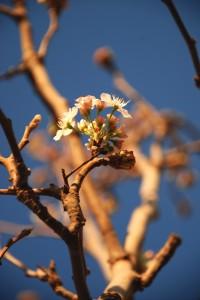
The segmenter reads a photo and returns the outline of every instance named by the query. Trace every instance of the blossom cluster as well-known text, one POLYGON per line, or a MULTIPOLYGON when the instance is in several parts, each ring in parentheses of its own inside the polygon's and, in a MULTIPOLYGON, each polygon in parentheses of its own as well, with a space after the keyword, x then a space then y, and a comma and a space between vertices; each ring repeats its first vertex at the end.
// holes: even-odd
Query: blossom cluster
POLYGON ((119 118, 117 118, 115 114, 118 110, 124 118, 131 118, 131 116, 126 109, 124 109, 128 102, 126 102, 122 99, 106 93, 102 93, 99 99, 94 96, 89 95, 87 96, 77 98, 75 102, 75 106, 71 108, 63 114, 62 118, 58 122, 58 126, 59 128, 54 138, 55 141, 59 141, 62 136, 66 136, 74 132, 79 133, 88 137, 87 144, 86 142, 87 149, 91 151, 92 155, 99 154, 105 154, 111 152, 116 148, 121 149, 122 144, 126 135, 124 127, 119 125, 119 118), (75 119, 79 112, 82 117, 83 118, 77 122, 75 119))

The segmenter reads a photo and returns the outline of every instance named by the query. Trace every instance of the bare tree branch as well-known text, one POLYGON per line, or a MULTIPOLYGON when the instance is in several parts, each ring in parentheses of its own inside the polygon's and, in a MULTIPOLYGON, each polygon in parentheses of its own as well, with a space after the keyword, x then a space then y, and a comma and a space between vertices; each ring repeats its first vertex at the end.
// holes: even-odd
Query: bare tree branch
POLYGON ((43 38, 39 47, 38 54, 41 58, 44 58, 46 56, 48 49, 49 44, 54 35, 58 28, 58 15, 54 7, 49 7, 48 11, 49 15, 50 22, 49 27, 46 33, 43 38))
MULTIPOLYGON (((63 205, 64 209, 68 212, 71 222, 68 227, 70 232, 76 232, 80 226, 83 226, 85 222, 79 203, 80 202, 79 197, 79 192, 82 183, 87 174, 94 168, 100 166, 105 166, 109 165, 115 168, 125 169, 133 167, 135 162, 135 159, 132 151, 122 151, 119 153, 112 154, 104 158, 100 157, 94 157, 88 161, 82 167, 77 175, 76 175, 75 179, 71 185, 67 194, 63 193, 62 198, 63 205)), ((101 222, 98 223, 101 224, 101 222)))
MULTIPOLYGON (((54 117, 55 120, 59 119, 62 114, 68 110, 66 99, 60 95, 58 91, 54 87, 50 80, 46 69, 44 63, 40 58, 37 52, 35 51, 33 42, 31 29, 31 25, 27 16, 25 4, 24 0, 16 0, 16 8, 25 10, 25 17, 17 19, 21 42, 22 56, 23 61, 26 65, 27 73, 35 90, 36 90, 44 104, 48 107, 54 117)), ((95 215, 98 214, 99 208, 103 209, 100 197, 95 189, 92 179, 88 177, 85 181, 84 187, 83 188, 86 200, 88 205, 95 215)), ((105 236, 107 243, 109 251, 114 253, 118 256, 124 256, 124 252, 118 238, 116 233, 108 216, 106 212, 104 212, 104 218, 102 223, 107 224, 106 227, 110 229, 110 234, 105 236)), ((77 135, 74 134, 69 137, 69 145, 72 150, 72 163, 80 165, 87 159, 81 141, 77 135)))
POLYGON ((0 13, 4 14, 5 15, 14 19, 16 19, 24 16, 24 11, 23 9, 13 8, 6 5, 0 4, 0 13))
MULTIPOLYGON (((63 190, 55 185, 50 185, 50 187, 48 188, 32 188, 33 191, 35 195, 42 196, 47 196, 55 198, 60 201, 61 199, 61 190, 63 190)), ((13 188, 4 189, 0 189, 0 195, 17 195, 17 189, 13 188)))
POLYGON ((175 234, 171 234, 168 239, 164 245, 160 250, 148 264, 148 268, 147 269, 141 276, 141 283, 143 287, 150 285, 153 280, 162 267, 169 261, 174 254, 177 248, 181 243, 181 238, 175 234))
POLYGON ((25 64, 21 63, 20 64, 14 67, 10 67, 7 71, 1 74, 0 75, 0 80, 10 79, 11 78, 17 75, 19 75, 25 72, 26 71, 25 64))
POLYGON ((32 228, 30 229, 23 229, 20 233, 13 237, 9 239, 7 243, 0 249, 0 262, 1 260, 5 254, 13 244, 14 244, 18 241, 22 239, 31 233, 32 229, 32 228))
POLYGON ((190 35, 178 11, 172 0, 162 0, 162 1, 168 8, 182 36, 188 48, 192 61, 194 68, 196 71, 196 75, 194 78, 195 82, 197 87, 200 88, 200 61, 196 46, 196 42, 194 38, 190 35))
POLYGON ((5 257, 7 260, 18 268, 22 270, 26 276, 31 278, 35 278, 41 281, 47 282, 55 293, 65 299, 72 300, 78 300, 78 296, 69 290, 64 287, 62 282, 59 276, 56 271, 55 263, 52 259, 48 268, 40 267, 36 268, 38 269, 33 270, 29 268, 21 261, 15 257, 9 252, 5 253, 5 257))
POLYGON ((27 168, 23 160, 18 147, 14 134, 12 127, 11 121, 8 119, 6 117, 2 111, 0 111, 0 122, 8 140, 9 145, 13 153, 13 157, 12 161, 8 156, 8 163, 4 166, 6 166, 9 172, 15 173, 15 177, 12 177, 16 180, 13 180, 14 186, 17 190, 17 198, 42 220, 49 227, 60 236, 69 248, 72 263, 72 267, 74 276, 74 280, 76 287, 78 295, 80 298, 80 300, 85 300, 90 299, 89 293, 85 278, 85 265, 83 257, 81 233, 79 231, 77 235, 71 235, 67 228, 59 221, 52 216, 48 211, 46 207, 39 202, 39 197, 35 195, 33 191, 28 184, 27 180, 28 176, 23 174, 27 169, 27 168))
POLYGON ((123 264, 123 262, 120 262, 115 265, 114 268, 117 267, 117 270, 113 270, 114 274, 118 272, 120 275, 121 268, 127 272, 124 276, 114 276, 102 295, 101 295, 99 299, 106 300, 111 300, 109 299, 118 300, 124 300, 129 299, 130 295, 132 295, 136 292, 151 284, 151 283, 155 278, 157 274, 164 265, 171 259, 177 248, 180 245, 181 241, 180 237, 174 234, 171 234, 167 241, 161 249, 148 264, 147 270, 143 274, 139 274, 133 271, 128 270, 129 268, 128 261, 125 269, 120 263, 123 264), (119 277, 122 277, 120 282, 119 277))
POLYGON ((41 115, 38 114, 34 116, 34 117, 31 121, 25 128, 25 130, 22 138, 18 145, 20 151, 21 150, 25 147, 25 146, 28 142, 29 144, 29 137, 32 131, 37 128, 41 120, 41 115))
MULTIPOLYGON (((56 271, 54 262, 47 268, 40 267, 35 270, 28 269, 22 262, 11 258, 28 276, 47 281, 56 293, 67 299, 91 300, 86 281, 86 277, 88 272, 85 261, 83 249, 83 226, 85 222, 84 215, 87 210, 90 218, 95 217, 96 230, 102 235, 99 242, 104 250, 104 258, 98 260, 103 262, 110 281, 100 298, 107 299, 130 300, 133 294, 151 281, 163 265, 168 261, 176 247, 174 242, 170 242, 168 246, 164 245, 165 251, 158 255, 156 261, 152 260, 144 274, 138 274, 139 258, 147 231, 149 222, 156 216, 159 184, 162 168, 169 166, 159 144, 151 150, 150 157, 145 156, 140 152, 139 144, 141 139, 133 142, 130 148, 135 147, 135 153, 137 157, 137 171, 142 180, 140 190, 141 204, 132 215, 124 245, 122 246, 114 229, 108 213, 104 208, 99 193, 90 177, 86 176, 94 167, 103 166, 109 166, 119 169, 129 169, 135 162, 133 152, 125 150, 119 153, 104 157, 93 157, 88 160, 79 137, 75 134, 70 135, 68 144, 64 138, 63 146, 68 145, 72 153, 72 171, 66 175, 64 169, 66 165, 62 165, 63 170, 62 174, 65 186, 61 188, 54 186, 48 188, 32 189, 28 183, 29 170, 26 166, 21 155, 20 150, 27 144, 32 130, 37 127, 40 120, 38 115, 29 123, 19 144, 17 142, 12 127, 11 121, 0 110, 0 121, 10 146, 12 154, 6 158, 0 155, 0 162, 6 167, 11 178, 12 187, 7 189, 1 189, 0 194, 6 195, 13 194, 62 239, 68 245, 73 271, 73 278, 78 295, 67 293, 65 289, 63 291, 62 283, 56 271), (56 219, 40 201, 39 195, 49 195, 61 200, 64 208, 68 213, 70 221, 68 227, 56 219), (88 205, 84 212, 84 205, 80 206, 79 192, 82 186, 84 202, 88 205), (68 177, 78 171, 80 171, 71 179, 68 185, 68 177), (108 256, 109 263, 105 262, 108 256)), ((37 52, 32 37, 31 24, 28 18, 25 4, 25 0, 15 0, 14 9, 23 12, 23 16, 16 19, 20 34, 23 65, 31 83, 43 102, 48 107, 56 121, 68 108, 67 102, 54 87, 48 75, 43 58, 47 53, 50 42, 58 26, 58 16, 63 6, 64 0, 43 0, 39 2, 48 5, 50 22, 49 27, 41 42, 37 52)), ((145 136, 153 133, 156 139, 162 140, 167 134, 166 119, 135 90, 126 80, 116 64, 112 56, 104 51, 104 56, 98 58, 101 63, 112 75, 115 86, 133 100, 142 112, 143 118, 149 120, 146 124, 150 127, 145 136), (164 131, 158 132, 160 127, 165 129, 164 131)), ((186 164, 187 154, 184 153, 186 158, 182 164, 186 164)), ((10 255, 6 252, 5 256, 10 255)))

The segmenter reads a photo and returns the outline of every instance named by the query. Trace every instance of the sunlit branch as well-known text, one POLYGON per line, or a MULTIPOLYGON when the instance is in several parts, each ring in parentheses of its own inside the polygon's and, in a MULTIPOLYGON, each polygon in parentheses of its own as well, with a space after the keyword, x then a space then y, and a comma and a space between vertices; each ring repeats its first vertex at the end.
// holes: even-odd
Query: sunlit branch
POLYGON ((31 121, 25 128, 25 130, 20 142, 19 142, 18 146, 21 151, 25 146, 28 142, 29 144, 29 137, 32 131, 37 128, 41 120, 41 115, 37 114, 38 115, 35 115, 33 119, 31 121))
POLYGON ((49 15, 50 23, 47 31, 43 38, 39 47, 38 53, 41 58, 43 58, 46 56, 48 49, 49 44, 54 35, 58 28, 58 15, 56 11, 53 7, 51 7, 48 9, 49 15))
MULTIPOLYGON (((61 188, 58 187, 54 185, 53 185, 48 188, 34 188, 32 189, 35 195, 42 196, 47 196, 57 198, 59 200, 60 200, 61 188)), ((17 193, 17 189, 13 188, 9 188, 7 189, 0 189, 0 195, 16 195, 17 193)))
POLYGON ((148 268, 147 269, 141 276, 141 282, 142 286, 146 287, 146 286, 150 285, 153 280, 162 267, 169 261, 174 254, 177 248, 181 243, 181 238, 175 234, 171 234, 168 239, 164 245, 148 264, 148 268))
POLYGON ((132 151, 121 151, 123 152, 116 153, 106 157, 94 157, 90 160, 84 165, 82 167, 76 176, 74 181, 70 186, 69 191, 66 195, 63 193, 62 201, 63 203, 64 209, 68 212, 71 222, 68 227, 71 232, 77 231, 80 226, 84 225, 85 221, 80 207, 79 192, 83 181, 86 176, 90 171, 96 167, 109 165, 114 168, 118 168, 125 169, 133 167, 135 160, 132 151))

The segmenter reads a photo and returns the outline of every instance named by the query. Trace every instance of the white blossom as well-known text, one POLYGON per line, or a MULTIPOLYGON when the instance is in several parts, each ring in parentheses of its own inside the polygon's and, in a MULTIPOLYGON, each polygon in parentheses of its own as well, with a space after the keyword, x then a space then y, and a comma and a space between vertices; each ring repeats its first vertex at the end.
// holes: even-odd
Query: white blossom
POLYGON ((116 97, 113 95, 111 96, 110 94, 106 93, 102 93, 100 96, 101 100, 105 102, 107 107, 112 107, 114 108, 121 113, 124 118, 132 118, 132 117, 128 112, 127 110, 122 107, 126 106, 129 102, 130 101, 125 102, 122 98, 116 97))
POLYGON ((61 129, 57 130, 56 134, 53 139, 56 141, 61 140, 59 139, 63 136, 66 136, 72 133, 73 129, 74 129, 75 123, 74 119, 78 112, 78 108, 75 107, 69 108, 69 110, 63 114, 63 116, 58 122, 57 126, 61 129))

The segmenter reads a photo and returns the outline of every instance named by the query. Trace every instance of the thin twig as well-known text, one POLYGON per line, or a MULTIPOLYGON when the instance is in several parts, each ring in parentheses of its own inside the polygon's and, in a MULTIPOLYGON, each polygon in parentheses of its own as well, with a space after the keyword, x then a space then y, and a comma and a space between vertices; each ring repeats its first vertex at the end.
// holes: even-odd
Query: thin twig
POLYGON ((171 153, 175 153, 180 151, 184 151, 192 153, 197 153, 197 155, 200 151, 200 140, 195 140, 197 141, 194 141, 182 144, 176 147, 172 148, 165 152, 165 154, 166 156, 171 153))
POLYGON ((44 58, 46 56, 48 49, 49 44, 54 35, 58 28, 58 14, 55 8, 53 7, 49 7, 48 11, 49 15, 50 23, 47 31, 43 38, 39 47, 38 54, 41 58, 44 58))
POLYGON ((18 146, 12 127, 12 123, 10 119, 6 117, 6 116, 0 108, 0 123, 8 141, 12 154, 8 157, 4 163, 5 163, 5 167, 7 168, 9 173, 10 173, 13 186, 23 186, 27 181, 28 175, 29 177, 30 172, 26 167, 23 161, 23 159, 19 150, 18 146))
MULTIPOLYGON (((50 187, 48 188, 32 188, 33 191, 35 195, 42 196, 47 196, 55 198, 58 200, 62 200, 60 198, 61 192, 61 188, 58 187, 54 185, 50 185, 50 187)), ((17 189, 13 188, 10 188, 6 189, 0 189, 0 195, 17 195, 17 189)))
POLYGON ((16 161, 17 162, 19 163, 23 161, 23 160, 18 147, 15 136, 12 129, 12 123, 10 119, 6 117, 6 116, 2 110, 0 108, 0 123, 4 131, 9 144, 14 157, 16 161))
POLYGON ((57 274, 54 261, 51 261, 49 266, 48 268, 38 267, 37 269, 33 270, 29 268, 20 260, 15 257, 9 252, 8 251, 5 255, 5 259, 7 259, 7 260, 18 268, 22 270, 26 276, 31 278, 35 278, 41 281, 47 282, 55 293, 65 299, 72 300, 78 300, 78 299, 77 295, 64 287, 62 282, 58 274, 57 274))
POLYGON ((24 148, 27 143, 29 143, 29 137, 32 131, 37 128, 39 124, 41 121, 41 115, 37 114, 38 115, 35 115, 33 119, 30 122, 25 128, 25 130, 22 138, 21 139, 21 140, 18 145, 18 147, 21 151, 24 148))
POLYGON ((18 241, 22 239, 31 233, 32 229, 32 228, 30 229, 24 229, 18 234, 9 239, 7 243, 0 249, 0 262, 1 260, 10 247, 18 241))
POLYGON ((195 82, 197 87, 200 88, 200 61, 196 46, 196 42, 194 38, 190 35, 178 11, 172 0, 162 0, 162 1, 168 8, 173 18, 176 23, 179 30, 188 48, 192 61, 194 68, 196 71, 196 75, 194 78, 195 82))
POLYGON ((9 79, 17 75, 19 75, 25 72, 26 68, 25 69, 25 65, 24 63, 20 63, 19 65, 12 67, 11 67, 5 72, 1 74, 0 75, 0 80, 9 79))
POLYGON ((6 5, 0 4, 0 13, 4 14, 5 15, 14 19, 21 17, 24 15, 24 11, 19 9, 10 7, 6 5))

